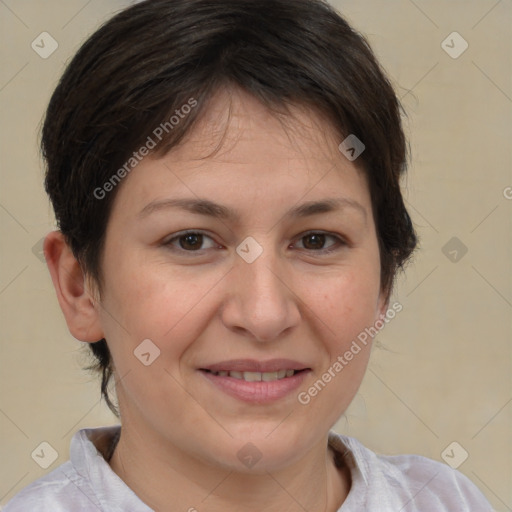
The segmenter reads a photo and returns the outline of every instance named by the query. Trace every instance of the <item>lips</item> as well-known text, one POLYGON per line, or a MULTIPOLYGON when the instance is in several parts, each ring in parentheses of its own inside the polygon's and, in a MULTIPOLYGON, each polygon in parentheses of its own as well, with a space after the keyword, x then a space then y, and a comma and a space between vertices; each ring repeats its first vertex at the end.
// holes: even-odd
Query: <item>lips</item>
POLYGON ((276 359, 265 361, 261 361, 245 359, 238 359, 217 363, 200 368, 200 372, 217 388, 236 398, 247 402, 258 403, 272 402, 288 395, 299 387, 307 374, 311 369, 301 362, 288 359, 276 359))

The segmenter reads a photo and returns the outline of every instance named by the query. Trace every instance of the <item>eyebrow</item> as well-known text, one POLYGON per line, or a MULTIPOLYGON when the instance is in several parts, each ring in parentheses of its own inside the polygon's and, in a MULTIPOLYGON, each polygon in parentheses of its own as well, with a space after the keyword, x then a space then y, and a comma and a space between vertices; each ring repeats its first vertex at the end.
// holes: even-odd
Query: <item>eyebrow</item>
MULTIPOLYGON (((197 214, 228 221, 234 221, 240 218, 240 213, 236 210, 230 208, 216 203, 206 199, 182 198, 172 198, 155 201, 148 204, 139 212, 138 217, 142 218, 146 217, 155 212, 171 208, 179 208, 197 214)), ((364 217, 365 222, 367 218, 367 210, 358 202, 348 198, 331 198, 317 201, 309 201, 292 208, 285 213, 284 218, 303 218, 322 213, 334 212, 349 208, 359 212, 364 217)))

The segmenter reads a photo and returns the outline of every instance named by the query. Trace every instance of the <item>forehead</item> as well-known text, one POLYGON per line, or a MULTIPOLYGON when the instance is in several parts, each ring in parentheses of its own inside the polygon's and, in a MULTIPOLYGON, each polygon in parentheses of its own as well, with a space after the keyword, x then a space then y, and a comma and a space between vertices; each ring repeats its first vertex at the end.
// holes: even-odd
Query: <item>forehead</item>
POLYGON ((227 88, 218 91, 210 100, 207 107, 195 126, 178 146, 172 149, 172 160, 187 162, 209 158, 228 163, 247 163, 253 157, 259 161, 273 161, 277 158, 281 162, 285 160, 292 162, 298 160, 305 163, 312 161, 335 162, 340 160, 340 153, 338 147, 340 136, 327 118, 311 107, 299 105, 290 105, 287 112, 269 109, 253 96, 239 89, 227 88))
POLYGON ((125 180, 117 200, 118 208, 128 204, 141 210, 150 202, 178 196, 213 199, 224 204, 230 203, 250 207, 279 206, 274 203, 295 203, 301 199, 310 200, 341 195, 351 198, 370 206, 365 173, 342 155, 337 148, 341 138, 328 121, 312 109, 296 106, 290 107, 291 115, 275 114, 253 97, 239 90, 224 90, 214 96, 201 117, 179 145, 173 148, 163 157, 146 157, 125 180))
POLYGON ((332 152, 338 143, 339 136, 329 122, 313 109, 298 105, 289 105, 289 112, 272 111, 253 96, 239 89, 228 88, 218 91, 211 99, 201 118, 181 144, 172 150, 174 161, 188 160, 192 157, 203 158, 214 156, 218 160, 224 157, 235 163, 237 155, 241 156, 241 164, 247 160, 248 152, 256 153, 259 159, 266 156, 293 159, 308 159, 335 160, 339 158, 339 151, 332 152))

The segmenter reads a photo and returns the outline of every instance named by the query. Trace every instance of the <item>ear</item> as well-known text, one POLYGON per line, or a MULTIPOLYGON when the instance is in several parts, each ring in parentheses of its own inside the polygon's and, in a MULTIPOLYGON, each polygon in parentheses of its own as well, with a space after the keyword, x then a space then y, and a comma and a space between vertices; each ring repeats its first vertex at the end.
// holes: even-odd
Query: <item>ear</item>
POLYGON ((389 307, 390 297, 390 293, 386 290, 381 290, 378 300, 377 307, 377 315, 376 320, 385 316, 387 312, 389 307))
POLYGON ((46 236, 44 244, 44 252, 46 260, 61 309, 65 317, 69 331, 76 339, 86 342, 95 342, 101 340, 104 336, 96 303, 87 287, 86 277, 67 243, 61 231, 53 231, 46 236))

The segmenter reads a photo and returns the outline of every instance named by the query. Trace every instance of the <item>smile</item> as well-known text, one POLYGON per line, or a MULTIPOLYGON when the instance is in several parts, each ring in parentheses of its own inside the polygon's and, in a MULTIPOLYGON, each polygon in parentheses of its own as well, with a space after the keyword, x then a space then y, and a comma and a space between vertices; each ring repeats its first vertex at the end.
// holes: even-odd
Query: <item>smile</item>
POLYGON ((303 383, 307 375, 311 372, 311 368, 305 368, 301 363, 282 360, 275 360, 263 363, 245 360, 239 360, 214 364, 209 368, 200 368, 200 374, 204 376, 209 384, 213 389, 238 400, 260 405, 277 401, 296 394, 297 390, 303 383), (295 369, 290 367, 294 365, 295 369))
POLYGON ((288 377, 292 377, 298 370, 289 370, 283 369, 278 371, 268 372, 256 372, 248 371, 244 372, 236 371, 225 371, 209 372, 214 375, 224 377, 230 377, 236 379, 243 380, 247 382, 260 382, 258 381, 270 382, 283 379, 288 377))

